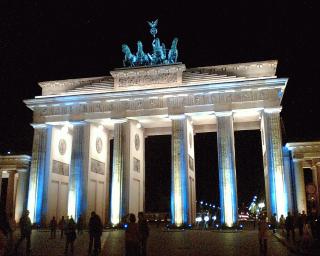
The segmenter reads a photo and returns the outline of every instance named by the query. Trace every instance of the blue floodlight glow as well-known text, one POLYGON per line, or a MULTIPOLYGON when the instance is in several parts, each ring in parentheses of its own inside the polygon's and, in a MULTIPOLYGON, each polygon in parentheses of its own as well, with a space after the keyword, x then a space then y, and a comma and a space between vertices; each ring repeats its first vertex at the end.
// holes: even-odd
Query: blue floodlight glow
POLYGON ((173 156, 172 167, 172 180, 171 199, 171 203, 172 223, 179 227, 183 224, 188 223, 188 207, 189 209, 188 200, 188 186, 187 163, 185 159, 186 157, 186 150, 184 140, 184 132, 181 132, 185 129, 184 126, 184 120, 178 119, 172 119, 172 131, 173 129, 171 140, 173 156))

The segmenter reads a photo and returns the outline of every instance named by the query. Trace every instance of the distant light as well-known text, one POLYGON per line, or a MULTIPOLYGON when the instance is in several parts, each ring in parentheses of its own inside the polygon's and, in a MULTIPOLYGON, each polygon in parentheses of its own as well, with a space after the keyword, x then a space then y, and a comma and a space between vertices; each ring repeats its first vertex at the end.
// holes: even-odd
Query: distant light
POLYGON ((209 216, 205 216, 204 219, 206 222, 209 221, 209 216))
POLYGON ((205 205, 208 205, 206 202, 205 205))
POLYGON ((201 206, 203 203, 203 201, 200 201, 201 206))
POLYGON ((215 216, 214 216, 211 218, 215 221, 217 217, 215 216))
POLYGON ((196 222, 201 222, 202 221, 202 217, 196 217, 195 221, 196 219, 196 222))
POLYGON ((213 205, 213 208, 215 208, 215 205, 213 205))
POLYGON ((124 228, 127 228, 129 226, 126 224, 124 224, 124 228))
POLYGON ((243 226, 244 225, 240 224, 240 228, 243 228, 243 226))
POLYGON ((213 205, 209 204, 210 207, 213 205))
POLYGON ((219 226, 217 223, 216 225, 217 229, 219 226))
POLYGON ((270 228, 271 226, 269 223, 268 227, 270 228))
POLYGON ((192 224, 187 225, 190 227, 192 227, 192 224))
POLYGON ((254 198, 257 198, 257 196, 254 196, 254 198))
POLYGON ((8 151, 7 154, 10 155, 11 153, 11 151, 8 151))

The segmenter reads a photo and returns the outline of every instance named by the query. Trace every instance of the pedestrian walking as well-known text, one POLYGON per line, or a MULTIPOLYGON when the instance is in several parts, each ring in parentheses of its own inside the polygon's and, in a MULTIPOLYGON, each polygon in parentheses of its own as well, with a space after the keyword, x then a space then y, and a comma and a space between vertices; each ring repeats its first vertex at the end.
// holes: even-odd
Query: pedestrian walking
POLYGON ((302 239, 303 231, 303 225, 304 225, 301 214, 299 212, 297 219, 297 227, 298 225, 299 235, 300 239, 302 239))
POLYGON ((129 216, 129 221, 128 226, 125 232, 125 244, 126 256, 138 256, 139 254, 139 240, 140 242, 139 233, 139 228, 137 222, 136 224, 136 219, 135 215, 131 213, 129 216))
POLYGON ((144 216, 144 214, 143 212, 139 212, 138 215, 138 220, 139 236, 140 240, 139 244, 140 248, 139 247, 140 255, 142 256, 146 256, 147 254, 147 242, 149 235, 149 229, 148 224, 144 216))
POLYGON ((76 224, 72 217, 71 217, 68 222, 66 226, 65 233, 66 239, 65 250, 65 254, 68 254, 69 244, 71 248, 71 252, 73 255, 74 249, 74 242, 76 238, 76 224))
POLYGON ((301 252, 307 252, 309 248, 313 237, 312 234, 311 229, 309 223, 305 222, 307 223, 304 223, 303 228, 302 237, 300 247, 301 252))
POLYGON ((77 223, 77 229, 78 235, 82 234, 83 233, 84 223, 82 216, 83 215, 79 215, 77 223))
POLYGON ((265 254, 267 254, 267 250, 268 232, 268 227, 265 216, 263 215, 262 214, 258 223, 258 235, 260 251, 261 252, 265 254))
POLYGON ((285 223, 285 219, 283 214, 282 214, 279 220, 279 228, 281 229, 282 235, 283 237, 284 235, 285 223))
POLYGON ((94 245, 94 251, 93 251, 95 255, 101 252, 101 237, 103 229, 102 221, 101 220, 99 216, 93 211, 91 214, 91 216, 89 222, 89 237, 90 237, 88 253, 90 256, 92 249, 92 245, 94 245))
POLYGON ((277 224, 277 220, 276 218, 277 216, 275 212, 271 217, 270 220, 270 222, 273 233, 274 235, 276 232, 277 224))
POLYGON ((58 226, 60 230, 60 239, 63 239, 64 231, 66 227, 66 222, 64 218, 64 216, 62 216, 61 220, 59 222, 58 226))
POLYGON ((285 225, 287 236, 287 240, 291 239, 290 238, 290 232, 292 236, 292 240, 295 241, 295 236, 294 225, 294 221, 293 217, 289 211, 288 214, 285 220, 285 225))
POLYGON ((52 220, 51 220, 49 225, 50 229, 50 237, 51 239, 55 239, 56 237, 57 222, 55 218, 55 216, 53 216, 52 220))
POLYGON ((7 215, 4 209, 3 204, 2 205, 0 201, 0 256, 7 255, 8 253, 10 248, 8 248, 10 236, 12 233, 7 215))
POLYGON ((29 217, 29 211, 27 210, 25 210, 21 218, 20 219, 19 225, 20 229, 20 238, 16 244, 15 247, 15 251, 16 255, 17 253, 18 248, 23 240, 26 240, 26 252, 27 256, 30 252, 31 248, 31 240, 32 226, 31 221, 29 217))

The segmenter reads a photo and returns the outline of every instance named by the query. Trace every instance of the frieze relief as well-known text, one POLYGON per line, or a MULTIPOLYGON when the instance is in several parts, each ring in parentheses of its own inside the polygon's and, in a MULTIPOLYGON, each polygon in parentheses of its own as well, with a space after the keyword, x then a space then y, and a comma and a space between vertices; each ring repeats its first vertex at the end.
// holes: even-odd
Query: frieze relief
POLYGON ((149 74, 142 76, 135 77, 137 76, 119 78, 118 83, 119 87, 125 87, 143 85, 165 84, 170 83, 176 83, 178 82, 177 75, 175 74, 170 73, 166 74, 164 73, 162 74, 149 74))
POLYGON ((39 107, 35 107, 34 112, 35 116, 39 117, 43 116, 64 115, 72 115, 84 113, 104 113, 108 112, 117 113, 123 113, 127 110, 132 110, 130 111, 148 109, 165 108, 169 107, 175 109, 180 109, 186 106, 221 104, 236 102, 245 102, 267 100, 279 100, 278 94, 279 90, 275 90, 265 89, 267 90, 244 91, 217 93, 204 93, 192 95, 167 97, 137 98, 133 98, 129 100, 117 100, 96 102, 80 103, 74 103, 71 105, 58 105, 39 107))

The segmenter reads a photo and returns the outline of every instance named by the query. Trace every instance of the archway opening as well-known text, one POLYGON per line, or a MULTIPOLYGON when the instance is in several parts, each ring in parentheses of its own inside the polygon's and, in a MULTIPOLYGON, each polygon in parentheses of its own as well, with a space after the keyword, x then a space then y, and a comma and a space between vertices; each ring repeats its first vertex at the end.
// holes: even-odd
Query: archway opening
POLYGON ((171 182, 171 135, 162 135, 160 136, 150 136, 145 139, 145 211, 158 214, 170 214, 170 204, 171 182))
POLYGON ((235 131, 235 154, 237 178, 237 189, 239 213, 244 217, 248 214, 252 215, 259 214, 260 211, 266 211, 266 206, 265 186, 262 151, 261 138, 261 134, 259 130, 252 130, 248 131, 235 131), (258 207, 258 203, 264 203, 265 207, 258 207))

